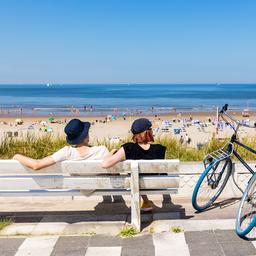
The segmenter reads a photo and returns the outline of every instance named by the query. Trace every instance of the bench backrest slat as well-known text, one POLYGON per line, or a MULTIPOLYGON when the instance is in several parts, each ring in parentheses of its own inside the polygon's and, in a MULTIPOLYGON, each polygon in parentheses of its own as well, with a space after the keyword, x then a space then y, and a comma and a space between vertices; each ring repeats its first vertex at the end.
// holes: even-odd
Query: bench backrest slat
MULTIPOLYGON (((52 173, 61 174, 77 174, 81 175, 92 174, 121 173, 131 173, 131 159, 118 164, 112 168, 106 169, 101 168, 101 161, 94 160, 88 161, 89 160, 79 161, 64 161, 62 162, 36 172, 27 168, 22 165, 17 161, 13 160, 0 160, 0 175, 6 175, 39 174, 54 174, 52 173)), ((178 173, 179 160, 138 160, 139 170, 140 173, 178 173)))

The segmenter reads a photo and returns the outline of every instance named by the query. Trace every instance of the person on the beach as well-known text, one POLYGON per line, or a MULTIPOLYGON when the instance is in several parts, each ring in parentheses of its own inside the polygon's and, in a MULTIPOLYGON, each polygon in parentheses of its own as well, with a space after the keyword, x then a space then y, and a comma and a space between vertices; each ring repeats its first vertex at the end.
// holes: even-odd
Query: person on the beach
MULTIPOLYGON (((131 128, 131 131, 133 135, 133 141, 125 144, 113 155, 107 157, 103 160, 102 165, 103 168, 109 168, 121 161, 131 159, 136 160, 143 159, 147 160, 158 159, 164 159, 165 157, 166 147, 159 144, 151 144, 154 140, 152 129, 152 124, 147 118, 141 118, 134 121, 131 128)), ((142 195, 143 201, 141 207, 142 210, 146 211, 150 211, 153 209, 151 201, 150 202, 148 198, 145 194, 143 197, 142 195)))
POLYGON ((34 170, 39 170, 46 167, 50 166, 58 162, 66 160, 101 160, 109 154, 111 154, 105 146, 95 146, 89 147, 89 136, 90 122, 83 122, 78 119, 72 119, 66 126, 64 130, 66 134, 66 140, 69 145, 64 147, 50 156, 46 157, 42 159, 33 159, 20 154, 16 154, 13 159, 17 160, 22 164, 34 170))

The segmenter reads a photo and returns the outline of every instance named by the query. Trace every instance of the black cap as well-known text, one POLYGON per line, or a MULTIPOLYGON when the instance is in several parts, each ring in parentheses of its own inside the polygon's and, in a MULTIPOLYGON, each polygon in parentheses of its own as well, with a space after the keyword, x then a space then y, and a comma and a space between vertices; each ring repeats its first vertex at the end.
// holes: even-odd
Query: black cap
POLYGON ((134 134, 138 134, 147 130, 151 128, 152 124, 148 119, 144 118, 139 118, 141 119, 136 119, 133 123, 131 129, 132 133, 134 134))
POLYGON ((82 122, 81 120, 77 119, 72 119, 66 126, 64 130, 67 136, 66 137, 67 144, 68 143, 72 145, 76 145, 82 143, 84 139, 88 136, 90 125, 90 123, 88 122, 82 122))

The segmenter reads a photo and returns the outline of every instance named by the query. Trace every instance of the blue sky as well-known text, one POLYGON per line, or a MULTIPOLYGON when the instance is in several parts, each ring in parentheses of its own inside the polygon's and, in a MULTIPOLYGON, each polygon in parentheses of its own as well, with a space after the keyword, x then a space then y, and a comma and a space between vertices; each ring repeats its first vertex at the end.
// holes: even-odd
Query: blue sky
POLYGON ((228 83, 238 82, 256 83, 256 1, 252 0, 116 0, 17 0, 0 0, 0 83, 130 83, 213 83, 217 82, 228 83))

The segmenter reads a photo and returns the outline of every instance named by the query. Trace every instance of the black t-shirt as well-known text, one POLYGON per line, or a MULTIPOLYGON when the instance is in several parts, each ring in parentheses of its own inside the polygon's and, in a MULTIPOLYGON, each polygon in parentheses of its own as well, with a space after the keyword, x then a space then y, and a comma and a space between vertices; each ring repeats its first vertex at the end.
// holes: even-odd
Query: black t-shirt
POLYGON ((148 150, 145 150, 140 146, 136 143, 134 143, 130 142, 123 145, 127 161, 128 160, 147 160, 160 159, 164 159, 165 157, 165 155, 166 147, 161 145, 162 144, 151 144, 148 150))

